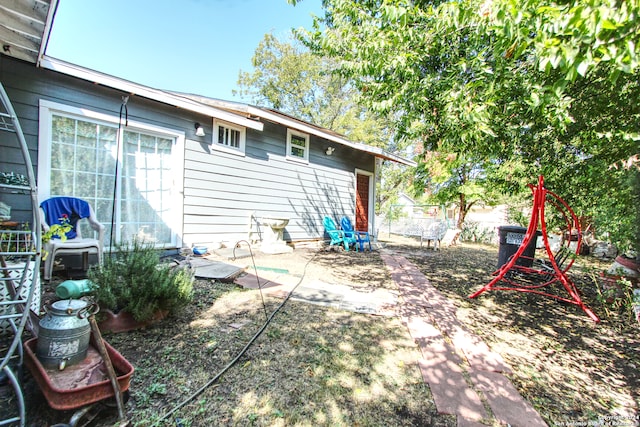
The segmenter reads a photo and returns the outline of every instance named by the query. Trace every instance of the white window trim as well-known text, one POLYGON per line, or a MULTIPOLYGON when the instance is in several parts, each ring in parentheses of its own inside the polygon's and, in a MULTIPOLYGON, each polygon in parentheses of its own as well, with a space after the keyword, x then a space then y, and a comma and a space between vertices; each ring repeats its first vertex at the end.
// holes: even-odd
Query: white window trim
MULTIPOLYGON (((50 181, 51 177, 51 170, 49 166, 51 162, 52 118, 53 114, 65 115, 80 118, 89 119, 118 127, 119 118, 114 115, 110 115, 86 109, 53 102, 41 99, 39 103, 38 173, 38 194, 39 200, 44 200, 50 197, 51 193, 50 181)), ((183 227, 183 209, 184 177, 183 179, 185 133, 171 129, 129 120, 127 128, 133 130, 151 133, 159 136, 175 138, 175 144, 172 154, 174 167, 172 171, 173 175, 172 196, 171 204, 174 208, 170 215, 171 226, 174 230, 175 241, 176 247, 180 247, 182 243, 181 231, 183 227)))
POLYGON ((308 134, 291 129, 287 129, 286 157, 286 159, 298 162, 308 163, 309 159, 310 143, 310 138, 309 134, 308 134), (305 139, 305 144, 304 157, 291 156, 291 146, 292 148, 291 140, 294 135, 305 139))
POLYGON ((213 133, 212 138, 211 149, 214 150, 243 156, 245 155, 246 145, 246 128, 241 126, 236 125, 222 120, 214 119, 213 122, 213 133), (217 141, 219 130, 220 125, 230 129, 235 130, 240 132, 239 148, 236 148, 217 143, 217 141))

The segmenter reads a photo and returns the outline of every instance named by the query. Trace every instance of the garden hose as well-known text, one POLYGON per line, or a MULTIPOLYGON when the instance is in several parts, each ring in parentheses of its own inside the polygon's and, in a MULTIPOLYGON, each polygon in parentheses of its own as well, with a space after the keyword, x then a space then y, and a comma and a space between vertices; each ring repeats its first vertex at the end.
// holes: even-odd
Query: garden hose
MULTIPOLYGON (((305 263, 301 277, 279 306, 271 314, 263 325, 249 341, 245 346, 227 365, 206 383, 201 387, 177 405, 155 422, 151 427, 157 426, 162 422, 169 418, 175 412, 193 400, 214 383, 228 370, 235 365, 257 339, 264 331, 283 306, 287 303, 291 296, 304 279, 308 265, 315 259, 317 252, 305 263)), ((253 259, 253 254, 251 251, 251 255, 253 259)))
POLYGON ((253 266, 256 278, 258 290, 259 290, 265 315, 265 319, 268 320, 268 314, 263 294, 262 290, 262 286, 260 285, 259 278, 252 249, 250 243, 245 240, 239 240, 234 246, 233 251, 233 255, 232 260, 235 261, 236 259, 236 249, 240 248, 240 243, 246 243, 249 249, 250 255, 252 259, 253 266))

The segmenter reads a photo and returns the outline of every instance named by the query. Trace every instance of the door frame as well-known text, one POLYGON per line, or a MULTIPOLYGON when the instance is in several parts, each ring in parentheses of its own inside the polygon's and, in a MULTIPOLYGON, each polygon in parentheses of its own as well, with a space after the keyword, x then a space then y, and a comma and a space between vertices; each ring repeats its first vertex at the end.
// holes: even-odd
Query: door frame
POLYGON ((368 200, 367 230, 370 233, 372 233, 374 229, 375 215, 375 174, 369 171, 364 170, 360 169, 355 169, 354 197, 354 227, 355 225, 355 220, 357 216, 358 212, 357 213, 358 206, 357 202, 358 192, 358 175, 365 175, 369 177, 368 200))

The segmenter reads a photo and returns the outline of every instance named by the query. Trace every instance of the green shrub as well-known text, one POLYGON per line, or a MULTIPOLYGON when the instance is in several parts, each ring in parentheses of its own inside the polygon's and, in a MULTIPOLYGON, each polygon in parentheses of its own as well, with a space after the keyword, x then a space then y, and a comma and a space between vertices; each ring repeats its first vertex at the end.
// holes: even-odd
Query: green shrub
POLYGON ((94 267, 89 270, 88 277, 97 286, 93 293, 100 306, 116 312, 123 310, 130 312, 137 321, 144 321, 149 320, 159 311, 167 311, 171 314, 183 307, 192 300, 193 280, 193 272, 187 267, 176 267, 166 263, 161 263, 159 255, 152 244, 135 239, 130 243, 117 246, 115 253, 111 256, 106 256, 102 265, 94 267))
POLYGON ((479 243, 484 243, 488 244, 495 243, 496 235, 494 231, 485 227, 481 226, 481 224, 477 222, 468 220, 463 223, 462 232, 461 230, 460 240, 463 241, 479 243))

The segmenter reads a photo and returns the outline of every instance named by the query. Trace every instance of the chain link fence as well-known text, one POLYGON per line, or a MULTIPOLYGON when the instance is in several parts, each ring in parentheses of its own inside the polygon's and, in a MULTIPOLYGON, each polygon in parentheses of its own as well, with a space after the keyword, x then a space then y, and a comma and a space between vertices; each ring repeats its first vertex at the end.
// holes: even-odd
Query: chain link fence
MULTIPOLYGON (((394 235, 411 236, 425 240, 434 235, 433 231, 438 230, 442 232, 440 227, 446 226, 443 232, 456 230, 456 219, 453 211, 437 205, 392 205, 386 212, 376 219, 379 233, 383 235, 394 235)), ((462 228, 459 232, 459 239, 463 241, 494 244, 498 244, 498 226, 508 224, 505 207, 488 207, 477 209, 468 213, 462 228)))
POLYGON ((434 247, 437 247, 438 242, 443 239, 447 231, 454 228, 454 224, 452 219, 447 217, 447 211, 442 206, 432 205, 416 205, 412 206, 400 205, 391 205, 386 213, 376 218, 376 222, 378 225, 378 234, 387 235, 399 235, 420 238, 421 244, 425 241, 429 242, 434 240, 434 247))

